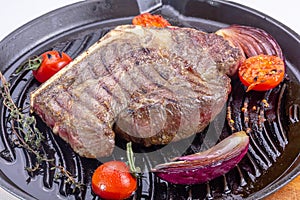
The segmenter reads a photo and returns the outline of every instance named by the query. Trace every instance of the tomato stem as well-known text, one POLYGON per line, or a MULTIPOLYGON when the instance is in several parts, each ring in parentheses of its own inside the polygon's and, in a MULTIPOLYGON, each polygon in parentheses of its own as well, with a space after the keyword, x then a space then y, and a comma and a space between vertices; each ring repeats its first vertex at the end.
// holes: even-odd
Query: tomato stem
POLYGON ((28 63, 28 67, 25 69, 30 70, 37 70, 40 66, 42 62, 42 58, 41 57, 37 57, 33 59, 29 59, 28 63))
POLYGON ((37 70, 40 66, 42 62, 42 58, 40 56, 36 56, 34 57, 27 60, 29 61, 24 62, 20 67, 19 66, 15 72, 17 74, 18 74, 24 71, 37 70))
POLYGON ((128 164, 131 172, 133 176, 137 177, 140 176, 141 172, 141 169, 140 168, 135 166, 135 162, 134 155, 132 148, 132 142, 128 142, 126 147, 128 148, 126 150, 127 154, 128 164))

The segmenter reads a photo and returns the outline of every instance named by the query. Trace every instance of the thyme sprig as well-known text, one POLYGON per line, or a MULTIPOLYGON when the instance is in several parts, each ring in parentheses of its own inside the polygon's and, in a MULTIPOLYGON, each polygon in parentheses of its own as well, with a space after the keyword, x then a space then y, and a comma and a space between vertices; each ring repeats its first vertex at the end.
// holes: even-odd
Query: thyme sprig
POLYGON ((1 95, 3 98, 3 102, 4 106, 8 109, 9 113, 9 118, 11 121, 11 127, 12 131, 14 134, 18 139, 18 145, 23 147, 30 151, 32 153, 36 155, 38 161, 42 162, 43 160, 47 160, 46 157, 41 155, 39 151, 40 147, 41 149, 41 144, 44 138, 43 134, 42 134, 36 126, 36 121, 34 117, 35 116, 27 116, 23 113, 21 109, 17 107, 13 101, 13 100, 10 93, 10 85, 0 71, 0 76, 3 87, 2 85, 1 90, 1 95), (22 133, 23 137, 20 135, 22 133), (19 130, 20 134, 18 132, 19 130))
POLYGON ((0 78, 2 84, 0 88, 0 92, 3 99, 3 105, 8 109, 9 113, 9 118, 8 118, 11 122, 11 127, 12 133, 16 136, 16 140, 13 140, 14 144, 25 149, 35 157, 36 162, 34 166, 24 168, 29 172, 35 172, 41 169, 41 165, 45 162, 49 162, 52 170, 59 170, 56 174, 56 178, 64 178, 69 185, 70 183, 74 193, 77 189, 81 190, 84 185, 76 181, 76 176, 74 176, 67 170, 62 166, 58 166, 54 164, 52 159, 48 159, 46 155, 42 150, 42 144, 45 138, 42 132, 37 128, 37 124, 36 120, 34 116, 29 116, 23 113, 21 109, 17 107, 12 98, 10 90, 10 84, 6 80, 2 73, 0 71, 0 78))
POLYGON ((83 184, 78 182, 75 180, 76 176, 74 176, 62 166, 60 165, 58 165, 51 168, 53 170, 58 169, 59 173, 56 173, 55 178, 56 180, 60 178, 62 178, 67 182, 65 183, 70 184, 73 189, 73 191, 71 192, 75 193, 77 189, 81 190, 84 186, 83 184))

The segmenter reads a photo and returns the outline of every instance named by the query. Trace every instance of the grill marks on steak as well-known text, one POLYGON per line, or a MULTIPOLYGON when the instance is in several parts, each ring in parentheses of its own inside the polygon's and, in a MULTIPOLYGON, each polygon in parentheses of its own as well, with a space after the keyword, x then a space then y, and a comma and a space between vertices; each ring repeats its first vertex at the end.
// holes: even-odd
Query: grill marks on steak
MULTIPOLYGON (((145 54, 139 54, 138 58, 135 57, 126 59, 130 63, 134 63, 134 60, 139 59, 139 64, 132 67, 127 72, 126 77, 134 82, 137 88, 134 92, 128 105, 117 117, 116 126, 116 132, 120 134, 126 139, 149 146, 153 144, 167 144, 173 140, 176 141, 182 138, 185 138, 203 129, 222 107, 226 100, 226 97, 230 87, 228 77, 222 74, 214 74, 221 78, 223 77, 222 86, 218 85, 208 85, 214 83, 211 81, 204 81, 194 69, 194 68, 186 59, 166 53, 163 55, 158 50, 152 49, 148 49, 149 53, 145 54), (214 112, 214 106, 218 109, 214 112)), ((205 60, 208 66, 213 64, 211 60, 205 60)), ((188 56, 196 56, 198 55, 192 54, 188 56)), ((202 75, 206 75, 204 71, 202 75)))
POLYGON ((57 134, 70 144, 73 149, 82 156, 96 158, 110 155, 113 150, 115 132, 126 139, 143 144, 147 146, 167 143, 188 137, 204 129, 213 118, 220 112, 226 101, 230 88, 230 80, 225 73, 232 74, 235 70, 241 58, 240 52, 232 47, 221 37, 214 34, 208 34, 193 29, 172 27, 163 29, 145 28, 139 26, 123 25, 113 30, 39 88, 31 96, 31 107, 45 122, 57 134))

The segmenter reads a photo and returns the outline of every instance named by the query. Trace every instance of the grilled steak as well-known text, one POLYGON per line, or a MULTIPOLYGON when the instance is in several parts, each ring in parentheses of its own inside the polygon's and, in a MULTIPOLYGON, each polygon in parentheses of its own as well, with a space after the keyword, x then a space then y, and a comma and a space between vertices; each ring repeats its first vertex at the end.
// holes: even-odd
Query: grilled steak
POLYGON ((208 34, 194 29, 173 27, 161 29, 127 25, 116 27, 66 67, 59 72, 31 94, 31 107, 55 133, 71 145, 75 152, 83 156, 93 158, 108 156, 113 152, 115 132, 126 139, 146 145, 146 146, 164 144, 190 136, 204 129, 223 107, 230 91, 230 79, 226 74, 230 75, 234 73, 241 59, 241 53, 221 37, 215 34, 208 34))

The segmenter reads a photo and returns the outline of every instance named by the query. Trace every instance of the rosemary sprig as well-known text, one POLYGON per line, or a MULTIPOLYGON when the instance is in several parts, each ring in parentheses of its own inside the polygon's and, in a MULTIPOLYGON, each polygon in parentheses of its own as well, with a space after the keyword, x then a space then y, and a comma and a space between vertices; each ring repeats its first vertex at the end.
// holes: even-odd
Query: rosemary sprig
POLYGON ((69 185, 70 183, 74 193, 77 189, 82 190, 83 185, 75 180, 76 177, 74 176, 62 166, 57 166, 51 162, 52 160, 47 158, 46 154, 42 150, 42 143, 45 139, 42 133, 36 126, 37 122, 34 116, 29 116, 24 114, 21 109, 17 107, 12 98, 10 92, 10 84, 6 80, 2 73, 0 71, 0 77, 2 85, 0 88, 0 92, 3 99, 3 105, 8 109, 9 113, 9 120, 11 120, 11 127, 12 133, 18 138, 13 142, 18 146, 24 148, 34 156, 36 161, 35 165, 31 168, 25 168, 29 172, 33 172, 41 170, 41 165, 45 162, 49 162, 52 170, 59 170, 56 174, 56 178, 64 178, 69 185))

